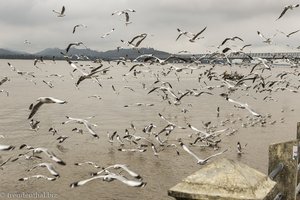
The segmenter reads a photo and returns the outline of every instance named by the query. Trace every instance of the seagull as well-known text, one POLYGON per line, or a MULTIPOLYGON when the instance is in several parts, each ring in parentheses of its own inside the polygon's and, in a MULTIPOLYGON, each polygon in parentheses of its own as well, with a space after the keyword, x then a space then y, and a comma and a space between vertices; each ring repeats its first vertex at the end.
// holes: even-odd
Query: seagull
POLYGON ((94 131, 92 128, 92 126, 98 126, 94 124, 92 124, 85 119, 75 118, 70 117, 66 116, 66 118, 69 120, 65 122, 62 122, 62 124, 66 124, 73 121, 80 124, 84 124, 85 126, 88 130, 94 137, 99 138, 99 137, 94 131))
POLYGON ((131 23, 133 23, 129 21, 129 12, 137 12, 133 9, 127 9, 120 11, 116 11, 112 13, 112 15, 116 15, 114 14, 121 16, 119 15, 124 14, 125 16, 125 22, 126 26, 131 23))
POLYGON ((253 59, 259 61, 258 63, 253 66, 250 72, 250 75, 256 67, 261 64, 263 64, 265 68, 264 69, 272 70, 270 69, 272 68, 268 65, 267 64, 268 61, 265 59, 257 57, 253 57, 253 59))
POLYGON ((183 35, 184 35, 189 38, 191 38, 195 35, 193 33, 185 31, 180 30, 182 29, 177 28, 177 30, 179 33, 178 38, 177 36, 176 41, 183 35))
POLYGON ((138 179, 141 179, 141 176, 138 174, 134 172, 127 167, 127 165, 121 164, 117 164, 113 165, 113 168, 116 169, 122 168, 122 170, 124 170, 131 176, 138 179))
POLYGON ((82 45, 86 48, 88 47, 86 46, 85 46, 83 42, 73 42, 75 43, 71 43, 67 46, 66 51, 68 53, 71 47, 75 45, 76 46, 82 45))
POLYGON ((101 38, 104 38, 111 34, 115 29, 113 28, 112 27, 111 31, 108 32, 101 36, 101 38))
POLYGON ((133 47, 133 48, 137 48, 140 44, 147 36, 147 34, 145 33, 138 35, 131 39, 133 40, 126 42, 123 40, 120 41, 127 45, 129 46, 129 45, 133 47), (136 40, 139 39, 135 44, 134 43, 135 39, 136 40))
POLYGON ((72 33, 74 34, 76 30, 78 27, 82 27, 87 28, 87 26, 83 24, 78 24, 74 26, 73 29, 72 33))
MULTIPOLYGON (((77 70, 82 73, 82 76, 80 76, 75 85, 76 85, 77 88, 78 86, 83 80, 87 79, 91 79, 97 82, 97 84, 101 87, 102 87, 101 83, 100 83, 95 74, 108 69, 109 67, 106 68, 99 71, 95 70, 96 69, 91 70, 91 72, 89 74, 85 72, 78 67, 72 62, 70 60, 66 61, 69 63, 72 68, 74 68, 73 72, 74 71, 77 70)), ((99 69, 99 67, 95 68, 98 69, 99 69)))
POLYGON ((66 101, 65 101, 53 98, 54 97, 40 97, 37 99, 38 103, 34 105, 32 104, 31 103, 30 108, 33 108, 29 110, 31 110, 31 112, 29 116, 28 119, 31 119, 38 110, 43 104, 48 103, 46 104, 53 103, 64 104, 68 102, 66 101))
POLYGON ((63 6, 61 11, 60 12, 55 10, 51 10, 55 13, 58 14, 57 17, 64 17, 65 15, 64 14, 65 10, 65 6, 63 6))
MULTIPOLYGON (((238 155, 239 155, 243 154, 243 150, 242 146, 240 142, 237 142, 237 146, 236 144, 237 150, 236 148, 238 155)), ((248 145, 246 144, 243 146, 245 147, 248 145)))
POLYGON ((98 98, 96 99, 101 100, 102 99, 100 95, 90 95, 92 96, 88 96, 88 98, 98 98))
POLYGON ((0 79, 0 86, 4 83, 10 80, 8 77, 4 77, 1 81, 0 79))
POLYGON ((36 120, 31 119, 29 123, 32 130, 37 131, 39 129, 39 125, 37 125, 41 122, 36 120))
POLYGON ((3 90, 0 90, 0 93, 4 92, 5 94, 6 92, 6 96, 9 96, 9 92, 5 90, 1 89, 3 90))
POLYGON ((294 31, 288 34, 285 33, 279 30, 276 30, 279 32, 283 34, 287 37, 289 37, 294 34, 300 31, 300 29, 295 31, 294 31))
POLYGON ((43 80, 43 84, 44 82, 49 88, 53 88, 54 87, 51 80, 49 81, 47 81, 43 80))
POLYGON ((116 14, 117 15, 125 14, 123 13, 127 12, 137 12, 133 9, 124 9, 126 10, 119 11, 115 11, 111 14, 114 15, 116 14))
POLYGON ((257 33, 260 37, 264 39, 264 41, 262 42, 269 44, 271 44, 272 41, 270 40, 273 38, 278 34, 276 32, 272 37, 268 38, 263 35, 260 31, 257 31, 257 33))
POLYGON ((133 187, 143 187, 147 184, 145 182, 133 180, 129 180, 126 178, 122 176, 113 174, 111 173, 112 174, 104 175, 94 176, 94 177, 84 180, 72 183, 70 186, 72 188, 76 187, 81 186, 93 180, 97 179, 101 179, 105 181, 107 181, 118 180, 127 185, 133 187))
POLYGON ((57 157, 53 152, 49 152, 49 150, 45 148, 41 147, 37 147, 39 148, 30 149, 32 150, 29 150, 33 152, 33 156, 36 152, 38 154, 43 152, 45 154, 50 158, 57 163, 61 165, 66 165, 66 163, 57 157))
POLYGON ((184 150, 195 158, 196 158, 197 162, 197 164, 203 165, 206 164, 208 160, 212 158, 222 154, 226 152, 227 150, 227 149, 223 151, 212 155, 202 160, 189 149, 188 148, 185 144, 180 141, 179 143, 180 145, 184 150))
POLYGON ((11 145, 0 145, 0 151, 6 151, 13 150, 15 147, 11 145))
POLYGON ((58 172, 54 169, 53 164, 49 163, 40 163, 27 170, 28 171, 30 171, 38 167, 46 167, 51 174, 56 177, 59 177, 60 176, 58 172))
POLYGON ((52 178, 42 175, 33 175, 33 176, 21 178, 17 180, 22 181, 26 181, 32 178, 37 178, 38 179, 42 178, 47 180, 52 181, 56 180, 56 177, 50 177, 52 178))
POLYGON ((257 117, 261 117, 261 114, 260 114, 256 112, 252 109, 251 109, 247 103, 242 103, 234 100, 227 97, 226 96, 226 100, 232 103, 239 105, 239 108, 245 109, 249 111, 253 116, 257 117))
MULTIPOLYGON (((233 41, 237 39, 243 42, 243 39, 237 36, 235 36, 233 37, 224 39, 224 40, 219 47, 225 44, 227 41, 232 40, 233 41)), ((223 53, 224 53, 224 52, 223 51, 223 53)))
POLYGON ((296 5, 289 5, 285 6, 279 17, 276 19, 276 21, 280 19, 289 9, 292 10, 293 10, 293 8, 299 7, 299 4, 294 4, 296 5))
POLYGON ((26 40, 25 39, 24 44, 30 45, 32 43, 28 40, 26 40))
POLYGON ((205 28, 200 31, 200 32, 195 35, 193 35, 195 36, 188 41, 192 42, 196 42, 195 41, 200 35, 201 34, 205 31, 207 27, 205 27, 205 28))
POLYGON ((86 164, 90 165, 96 168, 100 168, 102 167, 98 165, 93 162, 89 161, 85 161, 87 162, 78 163, 74 163, 74 165, 79 166, 86 164))
POLYGON ((64 142, 68 137, 69 136, 59 136, 56 140, 60 141, 58 142, 60 143, 64 142))

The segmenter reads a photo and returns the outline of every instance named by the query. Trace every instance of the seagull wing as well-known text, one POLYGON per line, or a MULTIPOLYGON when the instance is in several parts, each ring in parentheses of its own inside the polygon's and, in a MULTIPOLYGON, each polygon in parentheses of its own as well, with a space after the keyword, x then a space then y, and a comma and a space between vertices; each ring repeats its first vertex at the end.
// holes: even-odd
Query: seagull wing
POLYGON ((135 47, 138 47, 143 40, 148 36, 146 34, 143 38, 136 43, 135 47))
POLYGON ((202 161, 202 163, 206 163, 208 160, 212 158, 220 155, 226 152, 228 149, 225 149, 224 151, 214 154, 206 158, 202 161))
POLYGON ((191 39, 194 40, 201 34, 205 31, 207 27, 204 28, 191 39))
POLYGON ((243 42, 243 39, 237 36, 236 36, 232 38, 233 40, 237 39, 243 42))
POLYGON ((221 44, 220 46, 224 45, 227 41, 231 39, 232 38, 228 38, 224 39, 224 40, 221 44))
POLYGON ((118 180, 127 185, 133 187, 142 187, 146 184, 144 182, 132 180, 129 180, 122 176, 116 175, 109 175, 106 177, 118 180))
POLYGON ((31 110, 31 112, 28 118, 29 119, 33 117, 34 115, 43 104, 42 102, 37 102, 39 103, 35 104, 31 110))
POLYGON ((74 34, 76 30, 76 29, 78 26, 79 25, 75 25, 73 28, 72 34, 73 33, 74 34))
POLYGON ((60 14, 63 15, 65 11, 65 6, 63 6, 60 14))
POLYGON ((176 39, 176 41, 184 34, 182 33, 180 33, 176 39))
POLYGON ((123 13, 125 14, 125 18, 126 22, 129 22, 129 16, 128 12, 123 13))
POLYGON ((291 36, 291 35, 296 33, 300 31, 300 30, 295 30, 297 31, 294 31, 288 34, 287 37, 291 36))
POLYGON ((140 175, 136 173, 129 169, 126 165, 117 164, 115 165, 114 166, 115 169, 122 168, 124 170, 133 177, 136 178, 140 178, 140 175))
POLYGON ((83 122, 86 127, 88 130, 94 137, 99 138, 99 137, 92 129, 91 125, 85 120, 83 122))
POLYGON ((287 11, 289 8, 287 5, 285 8, 284 6, 284 9, 281 13, 277 20, 281 18, 287 11))
POLYGON ((67 46, 66 51, 67 52, 68 52, 70 48, 74 45, 75 45, 75 43, 71 43, 67 46))
POLYGON ((183 149, 184 150, 191 155, 198 161, 202 159, 198 159, 200 158, 192 152, 186 145, 181 142, 180 144, 183 149))
POLYGON ((70 183, 70 187, 72 188, 76 187, 81 186, 93 180, 98 179, 102 179, 106 177, 106 174, 105 176, 101 175, 97 176, 95 176, 91 178, 87 179, 72 183, 71 185, 70 183))

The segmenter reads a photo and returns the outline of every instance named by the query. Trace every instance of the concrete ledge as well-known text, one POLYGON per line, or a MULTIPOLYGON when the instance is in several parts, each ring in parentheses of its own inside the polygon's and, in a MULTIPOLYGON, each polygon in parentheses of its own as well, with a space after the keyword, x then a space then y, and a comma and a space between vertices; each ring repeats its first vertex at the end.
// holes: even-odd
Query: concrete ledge
POLYGON ((180 183, 173 187, 168 192, 169 195, 177 199, 199 199, 216 200, 214 199, 223 200, 230 200, 241 199, 246 200, 271 199, 277 191, 275 182, 270 179, 264 174, 242 163, 226 159, 220 159, 208 164, 195 173, 186 178, 180 183))

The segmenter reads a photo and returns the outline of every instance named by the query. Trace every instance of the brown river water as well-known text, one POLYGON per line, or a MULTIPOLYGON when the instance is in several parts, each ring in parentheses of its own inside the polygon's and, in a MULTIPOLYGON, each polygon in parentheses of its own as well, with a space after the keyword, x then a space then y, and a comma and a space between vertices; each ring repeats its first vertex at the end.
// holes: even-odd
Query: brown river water
MULTIPOLYGON (((4 200, 9 194, 26 193, 48 193, 59 199, 164 199, 173 199, 167 195, 167 190, 195 171, 199 170, 202 166, 197 164, 194 158, 178 147, 179 157, 173 148, 165 148, 155 157, 150 147, 143 153, 117 151, 120 146, 118 142, 109 143, 107 134, 116 131, 123 137, 127 128, 131 134, 146 137, 150 137, 142 132, 143 127, 152 123, 157 126, 153 131, 158 132, 168 124, 157 115, 160 113, 173 123, 185 127, 189 123, 204 131, 203 123, 211 121, 211 124, 217 126, 216 130, 230 129, 220 135, 221 141, 219 151, 211 148, 190 147, 199 157, 203 158, 224 149, 229 149, 226 153, 209 161, 223 157, 241 161, 262 172, 267 173, 268 161, 268 148, 270 144, 295 139, 296 135, 296 124, 300 119, 300 111, 299 94, 285 90, 270 94, 276 101, 261 100, 268 93, 257 93, 252 90, 247 91, 237 90, 230 97, 235 100, 248 103, 255 111, 264 115, 271 114, 264 127, 259 125, 243 127, 242 124, 247 122, 250 114, 247 110, 238 108, 218 95, 227 91, 226 87, 216 88, 212 90, 204 89, 208 85, 221 85, 221 81, 210 81, 204 78, 198 83, 198 75, 212 66, 206 65, 193 71, 185 70, 175 73, 180 76, 179 83, 173 70, 167 77, 161 76, 161 80, 170 82, 175 92, 195 88, 199 91, 208 91, 214 95, 188 96, 182 98, 180 106, 171 105, 160 97, 161 92, 155 92, 147 94, 156 79, 153 73, 167 72, 168 65, 160 66, 154 64, 150 66, 151 72, 145 67, 136 67, 143 72, 135 76, 131 74, 124 76, 133 64, 118 65, 114 62, 104 64, 104 68, 110 66, 108 73, 98 76, 103 87, 99 86, 91 80, 84 80, 76 89, 75 84, 80 73, 74 72, 74 80, 70 74, 73 70, 66 61, 48 61, 44 64, 38 63, 40 69, 34 68, 32 60, 0 60, 0 79, 6 76, 11 80, 3 84, 0 88, 9 91, 9 97, 0 92, 0 134, 5 137, 0 139, 0 144, 12 145, 16 147, 13 151, 0 151, 0 160, 4 161, 11 156, 15 157, 19 154, 28 151, 18 147, 22 144, 26 144, 36 147, 44 147, 55 153, 59 157, 66 162, 65 166, 58 165, 41 153, 42 160, 28 160, 21 158, 14 162, 7 162, 0 171, 1 183, 0 192, 4 200), (77 166, 73 163, 86 161, 92 161, 103 167, 115 164, 126 164, 132 170, 140 174, 147 185, 142 188, 130 187, 118 181, 106 182, 99 179, 77 188, 69 187, 72 182, 82 180, 90 177, 89 173, 100 171, 89 165, 77 166), (30 104, 35 103, 37 97, 49 96, 69 102, 63 105, 57 104, 43 105, 33 118, 40 120, 40 129, 36 132, 30 129, 28 117, 30 104), (53 163, 60 176, 56 181, 49 181, 42 179, 32 179, 22 182, 17 179, 37 174, 52 175, 44 168, 37 168, 31 171, 26 171, 39 162, 49 162, 53 163), (98 125, 94 130, 99 135, 99 139, 92 137, 83 125, 72 123, 61 125, 66 120, 66 116, 84 118, 91 116, 96 116, 88 121, 98 125), (6 62, 9 62, 20 71, 31 71, 35 73, 35 78, 20 75, 10 69, 6 62), (60 135, 70 136, 61 145, 65 148, 63 152, 57 148, 58 141, 55 139, 60 135), (243 156, 238 156, 236 152, 236 144, 239 140, 242 145, 246 145, 243 156), (71 131, 75 127, 84 129, 83 135, 71 131), (140 103, 155 104, 152 106, 135 106, 123 107, 140 103), (59 133, 53 136, 47 129, 54 127, 59 133), (42 80, 48 81, 52 80, 54 88, 49 88, 42 80), (54 73, 60 74, 64 77, 45 77, 54 73), (235 129, 239 131, 229 136, 225 134, 235 129), (103 99, 87 98, 92 95, 98 95, 103 99), (216 113, 216 108, 220 106, 220 118, 216 113), (230 120, 224 126, 220 126, 221 121, 230 120), (131 129, 130 123, 135 124, 136 130, 131 129), (124 88, 129 85, 134 91, 124 88), (141 86, 145 83, 146 90, 141 86), (188 111, 182 112, 185 107, 188 111), (116 93, 112 88, 114 84, 116 93), (270 124, 275 119, 276 123, 270 124)), ((187 144, 195 140, 187 136, 194 132, 190 129, 175 129, 169 136, 169 143, 176 143, 176 139, 180 138, 187 144)), ((219 65, 212 70, 218 74, 235 71, 245 74, 249 73, 250 67, 230 67, 219 65)), ((285 66, 276 66, 270 71, 263 71, 264 78, 272 74, 271 80, 280 80, 276 75, 284 71, 292 72, 296 69, 285 66)), ((299 85, 299 77, 288 75, 283 78, 293 85, 299 85)), ((100 64, 84 61, 77 64, 89 64, 96 67, 100 64)), ((133 148, 125 140, 123 148, 133 148)), ((159 150, 163 149, 151 138, 159 150)), ((251 86, 253 82, 249 81, 245 83, 251 86)), ((184 64, 176 64, 177 68, 184 64)))

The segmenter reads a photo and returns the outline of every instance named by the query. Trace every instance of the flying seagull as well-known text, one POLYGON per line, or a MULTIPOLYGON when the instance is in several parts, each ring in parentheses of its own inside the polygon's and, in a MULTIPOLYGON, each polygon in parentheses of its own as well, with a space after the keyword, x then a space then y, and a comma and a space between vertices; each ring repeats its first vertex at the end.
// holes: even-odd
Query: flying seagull
POLYGON ((63 6, 61 11, 60 12, 55 10, 51 10, 55 13, 58 14, 57 17, 64 17, 65 15, 64 14, 65 10, 65 6, 63 6))
POLYGON ((66 116, 66 117, 68 120, 64 122, 61 123, 64 124, 65 124, 73 121, 80 124, 84 124, 85 126, 88 130, 94 137, 99 138, 99 137, 94 131, 92 128, 92 126, 98 126, 94 124, 92 124, 85 119, 75 118, 71 118, 73 117, 66 116))
POLYGON ((129 12, 137 12, 133 9, 127 9, 120 11, 116 11, 111 14, 114 15, 119 15, 119 16, 123 14, 125 15, 125 22, 126 26, 131 23, 133 23, 129 21, 129 12))
POLYGON ((262 42, 269 44, 271 44, 272 41, 270 40, 277 35, 276 33, 271 37, 268 38, 263 35, 260 31, 257 31, 257 33, 260 37, 264 39, 264 41, 262 42))
POLYGON ((289 37, 294 34, 300 31, 300 29, 295 31, 294 31, 288 34, 284 33, 283 31, 277 30, 279 32, 283 34, 287 37, 289 37))
POLYGON ((73 29, 72 33, 74 34, 76 30, 78 27, 82 27, 87 28, 87 26, 83 24, 78 24, 74 26, 73 29))
POLYGON ((113 27, 110 31, 101 36, 101 38, 104 38, 111 34, 115 29, 113 27))
POLYGON ((46 104, 53 103, 64 104, 68 102, 66 101, 65 101, 53 98, 54 97, 40 97, 37 99, 38 103, 34 105, 32 104, 31 103, 30 108, 31 112, 28 118, 29 119, 31 119, 38 110, 43 104, 48 103, 46 104))
POLYGON ((232 103, 239 105, 239 108, 245 109, 249 111, 252 115, 257 117, 261 117, 261 114, 260 114, 256 112, 251 108, 249 106, 247 103, 242 103, 234 100, 227 97, 225 97, 226 100, 232 103))
POLYGON ((207 27, 204 28, 198 33, 193 36, 195 37, 193 37, 188 41, 192 42, 196 42, 194 41, 205 31, 207 27))
POLYGON ((52 152, 51 152, 47 149, 42 147, 37 147, 39 148, 30 149, 32 150, 29 150, 33 152, 33 157, 36 152, 38 154, 43 152, 45 154, 50 158, 57 163, 61 165, 66 165, 66 163, 59 158, 52 152))
POLYGON ((279 20, 289 9, 292 10, 293 10, 293 8, 299 7, 299 4, 294 4, 296 5, 289 5, 285 6, 283 10, 277 20, 279 20))
POLYGON ((183 149, 184 150, 191 155, 197 160, 197 164, 203 165, 207 163, 208 160, 212 158, 222 154, 226 152, 227 150, 227 149, 223 151, 212 155, 204 159, 201 159, 196 155, 189 149, 188 148, 185 144, 180 141, 179 143, 180 145, 183 149))
POLYGON ((66 51, 68 53, 71 47, 75 45, 77 46, 82 45, 86 48, 88 48, 82 43, 84 42, 73 42, 75 43, 71 43, 67 46, 66 51))
POLYGON ((224 45, 227 41, 232 40, 233 41, 237 39, 243 42, 243 39, 237 36, 235 36, 233 37, 224 39, 224 40, 221 44, 220 46, 224 45))
POLYGON ((129 186, 134 187, 143 187, 147 184, 145 182, 133 180, 130 180, 122 176, 111 173, 107 175, 103 175, 95 176, 91 178, 84 180, 83 180, 70 184, 71 189, 72 188, 76 187, 81 186, 93 180, 97 179, 101 179, 105 181, 119 180, 121 182, 129 186))
POLYGON ((38 167, 46 167, 51 174, 56 177, 57 177, 61 176, 59 174, 54 168, 53 164, 49 163, 41 163, 39 164, 38 164, 27 170, 28 171, 30 171, 38 167))
POLYGON ((183 35, 184 35, 189 38, 191 38, 195 35, 193 33, 186 31, 182 31, 181 29, 177 28, 177 30, 179 33, 178 38, 177 36, 176 41, 183 35))

